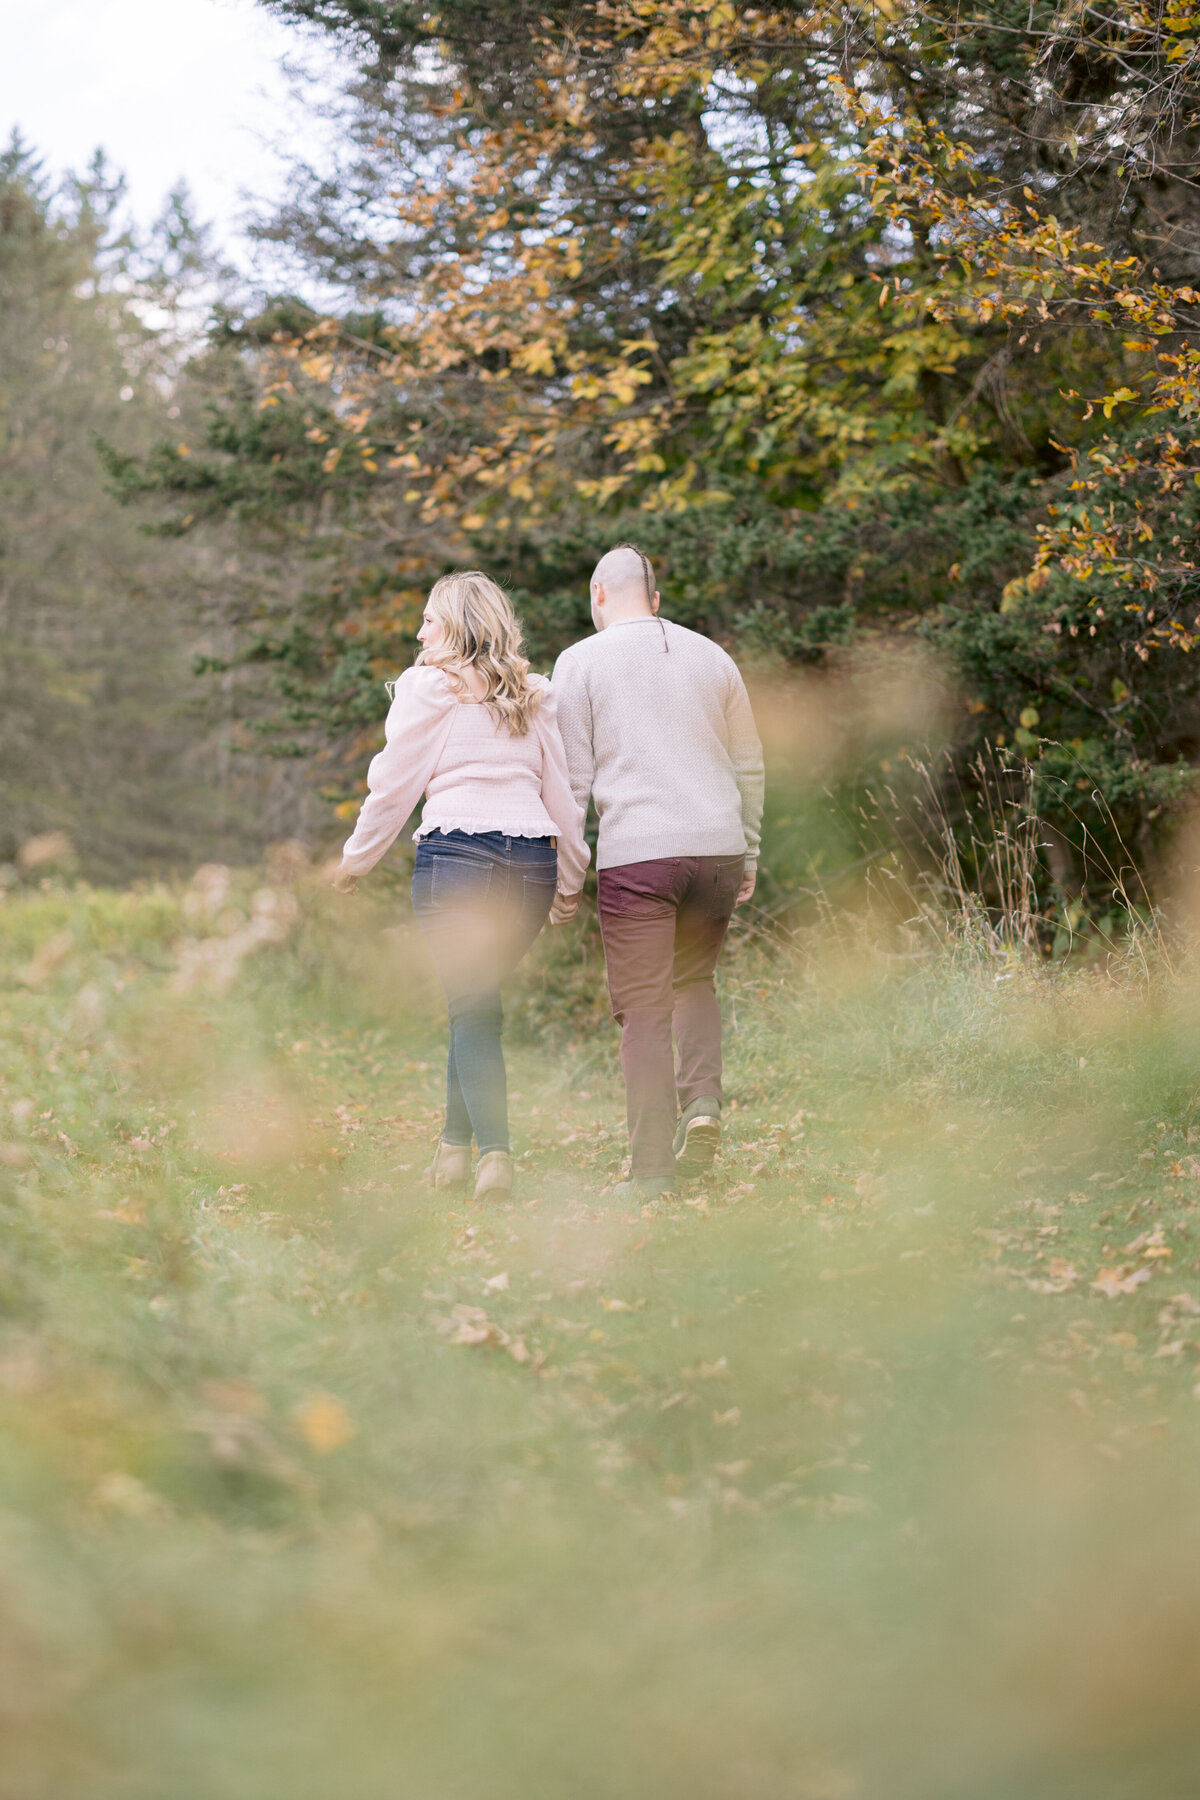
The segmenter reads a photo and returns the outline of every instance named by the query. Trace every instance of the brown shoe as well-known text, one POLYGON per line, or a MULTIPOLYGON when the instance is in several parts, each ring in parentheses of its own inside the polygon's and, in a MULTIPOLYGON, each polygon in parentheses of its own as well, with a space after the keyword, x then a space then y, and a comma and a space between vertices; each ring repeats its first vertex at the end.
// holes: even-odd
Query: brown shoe
POLYGON ((511 1192, 513 1181, 513 1162, 510 1153, 501 1151, 491 1151, 481 1156, 476 1171, 474 1198, 479 1200, 491 1197, 504 1198, 511 1192))
POLYGON ((436 1191, 467 1185, 470 1179, 471 1167, 471 1146, 458 1146, 439 1140, 433 1159, 425 1173, 436 1191))

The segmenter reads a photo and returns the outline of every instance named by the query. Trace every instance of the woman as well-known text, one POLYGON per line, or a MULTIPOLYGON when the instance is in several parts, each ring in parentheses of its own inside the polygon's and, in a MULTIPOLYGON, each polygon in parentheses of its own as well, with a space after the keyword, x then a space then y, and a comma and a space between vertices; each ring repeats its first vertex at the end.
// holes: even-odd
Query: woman
POLYGON ((578 893, 588 861, 581 806, 573 799, 549 681, 530 673, 517 621, 504 591, 485 575, 472 571, 442 577, 430 592, 418 637, 422 652, 395 684, 384 749, 370 763, 367 795, 333 885, 349 892, 391 845, 422 793, 426 795, 412 883, 413 906, 446 994, 449 1040, 445 1125, 430 1170, 435 1189, 464 1184, 470 1180, 472 1136, 480 1149, 474 1197, 510 1191, 513 1173, 508 1129, 500 986, 530 947, 551 913, 557 891, 578 893))

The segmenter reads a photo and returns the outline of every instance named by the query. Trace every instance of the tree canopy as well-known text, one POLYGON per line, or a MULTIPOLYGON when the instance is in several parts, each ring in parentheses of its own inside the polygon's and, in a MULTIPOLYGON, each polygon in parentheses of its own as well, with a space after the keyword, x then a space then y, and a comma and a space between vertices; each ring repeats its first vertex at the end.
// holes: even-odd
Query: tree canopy
POLYGON ((583 628, 590 559, 616 537, 636 536, 656 556, 676 618, 785 661, 829 658, 851 639, 923 638, 955 667, 964 701, 956 733, 964 760, 985 739, 1032 763, 1039 806, 1068 845, 1115 826, 1144 856, 1191 788, 1200 739, 1196 691, 1200 225, 1197 201, 1197 11, 1000 1, 984 9, 910 3, 748 6, 725 0, 607 0, 558 6, 389 4, 386 0, 267 0, 276 13, 336 36, 357 60, 342 112, 337 168, 298 165, 288 206, 262 229, 297 256, 308 294, 223 326, 240 378, 210 409, 206 444, 122 466, 125 492, 158 495, 164 523, 230 514, 322 552, 324 575, 294 610, 264 618, 242 643, 284 675, 284 718, 321 718, 358 754, 379 708, 377 677, 406 655, 424 582, 451 562, 482 561, 509 579, 541 657, 583 628))

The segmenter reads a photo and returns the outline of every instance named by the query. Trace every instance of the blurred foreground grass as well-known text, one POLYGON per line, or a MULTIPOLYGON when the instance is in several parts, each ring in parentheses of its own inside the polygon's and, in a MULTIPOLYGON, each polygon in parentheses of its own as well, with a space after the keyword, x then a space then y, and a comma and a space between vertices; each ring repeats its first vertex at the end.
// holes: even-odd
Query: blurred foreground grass
POLYGON ((1195 988, 1095 970, 1053 975, 946 945, 938 954, 888 955, 849 923, 804 955, 769 954, 748 932, 728 962, 731 1129, 719 1181, 642 1209, 609 1196, 625 1139, 594 924, 541 945, 513 1007, 512 1081, 523 1181, 511 1207, 485 1210, 431 1196, 419 1178, 438 1125, 443 1036, 398 896, 337 901, 298 869, 249 880, 207 871, 187 890, 27 892, 0 907, 0 1317, 0 1794, 7 1800, 472 1800, 1171 1800, 1200 1786, 1200 1514, 1196 1500, 1200 1359, 1200 1019, 1195 988))

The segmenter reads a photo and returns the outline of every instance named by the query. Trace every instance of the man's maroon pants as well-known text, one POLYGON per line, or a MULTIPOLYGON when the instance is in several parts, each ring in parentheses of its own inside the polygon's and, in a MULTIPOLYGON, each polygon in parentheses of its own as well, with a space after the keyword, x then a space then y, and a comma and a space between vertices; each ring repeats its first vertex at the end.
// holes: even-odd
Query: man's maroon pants
POLYGON ((704 1094, 721 1098, 721 1014, 712 978, 729 923, 745 869, 743 856, 661 858, 601 869, 598 877, 599 913, 613 1013, 622 1028, 621 1061, 625 1080, 634 1177, 654 1179, 674 1176, 673 1140, 678 1110, 704 1094), (676 1069, 672 1053, 672 1033, 679 1057, 676 1069))

